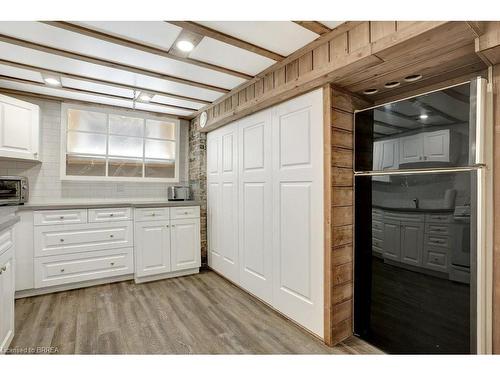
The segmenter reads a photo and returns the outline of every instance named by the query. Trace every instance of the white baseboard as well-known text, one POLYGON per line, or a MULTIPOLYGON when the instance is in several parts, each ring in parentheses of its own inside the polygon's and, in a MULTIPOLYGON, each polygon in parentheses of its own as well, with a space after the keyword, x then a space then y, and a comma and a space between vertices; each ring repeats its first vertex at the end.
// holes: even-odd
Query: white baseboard
POLYGON ((158 275, 149 276, 141 277, 135 277, 134 280, 136 284, 155 281, 171 278, 195 274, 199 273, 199 267, 180 271, 166 273, 158 275))

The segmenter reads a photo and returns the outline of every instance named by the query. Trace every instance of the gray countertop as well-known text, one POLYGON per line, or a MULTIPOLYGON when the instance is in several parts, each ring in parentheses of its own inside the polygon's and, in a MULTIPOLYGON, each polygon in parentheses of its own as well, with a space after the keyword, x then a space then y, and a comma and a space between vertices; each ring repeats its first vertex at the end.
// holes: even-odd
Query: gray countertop
POLYGON ((51 201, 41 201, 29 202, 23 205, 17 206, 17 211, 34 210, 72 209, 87 208, 101 208, 124 207, 134 207, 138 208, 157 207, 200 206, 201 202, 192 200, 190 201, 175 201, 146 199, 106 199, 102 200, 62 199, 63 200, 51 201))
POLYGON ((406 208, 398 207, 389 207, 377 205, 372 205, 373 208, 376 208, 390 211, 405 212, 426 213, 453 213, 455 208, 418 208, 404 207, 406 208))

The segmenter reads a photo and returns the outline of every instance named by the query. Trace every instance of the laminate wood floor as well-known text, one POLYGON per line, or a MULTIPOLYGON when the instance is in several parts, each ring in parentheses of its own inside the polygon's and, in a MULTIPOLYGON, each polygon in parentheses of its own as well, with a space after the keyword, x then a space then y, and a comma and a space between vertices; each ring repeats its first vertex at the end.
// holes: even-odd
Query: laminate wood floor
POLYGON ((128 281, 16 300, 16 333, 10 348, 13 353, 24 353, 27 348, 52 347, 60 354, 263 354, 338 354, 379 353, 377 349, 354 337, 332 348, 327 346, 259 301, 211 271, 205 271, 196 275, 141 284, 128 281))

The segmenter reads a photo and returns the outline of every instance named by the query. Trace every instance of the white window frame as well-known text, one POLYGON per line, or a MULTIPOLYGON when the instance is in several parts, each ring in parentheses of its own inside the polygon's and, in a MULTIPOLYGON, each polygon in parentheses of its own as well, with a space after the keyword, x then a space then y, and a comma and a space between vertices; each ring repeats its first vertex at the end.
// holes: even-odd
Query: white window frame
MULTIPOLYGON (((133 182, 156 183, 179 183, 179 178, 180 142, 180 121, 179 119, 166 116, 149 114, 127 110, 123 110, 76 104, 62 103, 61 110, 60 169, 60 179, 68 181, 96 181, 119 182, 133 182), (167 121, 174 123, 175 127, 175 174, 173 178, 136 177, 95 176, 88 176, 66 175, 67 139, 68 113, 70 109, 104 113, 108 115, 116 115, 139 118, 146 120, 167 121)), ((106 152, 106 162, 109 157, 106 152)), ((109 134, 109 120, 107 124, 109 134)))

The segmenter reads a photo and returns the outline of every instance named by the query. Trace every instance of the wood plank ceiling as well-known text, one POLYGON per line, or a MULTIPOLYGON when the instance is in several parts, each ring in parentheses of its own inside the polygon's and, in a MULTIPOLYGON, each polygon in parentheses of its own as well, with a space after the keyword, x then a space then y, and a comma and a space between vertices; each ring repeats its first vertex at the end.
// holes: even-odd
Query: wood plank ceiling
POLYGON ((334 21, 204 22, 174 21, 132 22, 118 21, 65 22, 58 21, 31 22, 0 22, 0 93, 14 93, 88 102, 167 114, 189 119, 201 108, 255 77, 260 73, 343 22, 334 21), (187 52, 178 47, 178 41, 190 41, 195 48, 187 52), (45 81, 49 78, 54 78, 60 83, 51 85, 45 81))

